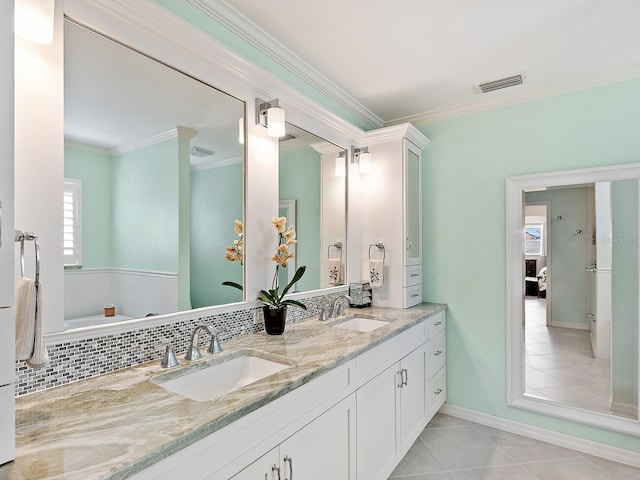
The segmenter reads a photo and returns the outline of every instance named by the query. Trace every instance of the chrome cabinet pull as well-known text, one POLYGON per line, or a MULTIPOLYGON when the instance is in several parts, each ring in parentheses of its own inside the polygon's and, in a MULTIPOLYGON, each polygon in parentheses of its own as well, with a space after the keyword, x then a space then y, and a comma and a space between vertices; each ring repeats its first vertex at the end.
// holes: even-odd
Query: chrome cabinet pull
MULTIPOLYGON (((281 480, 280 469, 279 467, 274 464, 272 467, 272 472, 277 472, 277 476, 278 480, 281 480)), ((267 475, 269 474, 265 474, 265 480, 267 479, 267 475)))
POLYGON ((436 395, 440 395, 438 394, 442 393, 442 389, 438 388, 437 389, 434 393, 436 395))
POLYGON ((285 456, 283 460, 284 460, 285 463, 289 462, 289 469, 290 475, 289 479, 287 479, 285 476, 285 480, 289 480, 293 480, 293 469, 292 458, 287 456, 285 456))
POLYGON ((403 370, 401 370, 397 372, 397 374, 399 377, 398 383, 397 386, 398 388, 402 388, 404 384, 404 379, 403 370))
POLYGON ((442 324, 442 321, 438 321, 434 323, 434 326, 438 326, 442 324))
POLYGON ((434 356, 438 356, 442 354, 442 351, 440 350, 436 350, 438 351, 434 352, 434 356))
POLYGON ((408 370, 406 369, 404 369, 402 370, 403 374, 403 380, 402 382, 404 386, 408 385, 408 370))

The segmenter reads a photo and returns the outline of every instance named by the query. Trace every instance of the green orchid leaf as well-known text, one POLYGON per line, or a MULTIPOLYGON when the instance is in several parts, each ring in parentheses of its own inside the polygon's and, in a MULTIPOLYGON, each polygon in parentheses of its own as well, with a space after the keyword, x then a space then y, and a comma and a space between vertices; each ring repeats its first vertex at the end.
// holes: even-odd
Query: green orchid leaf
POLYGON ((222 283, 222 285, 229 286, 236 288, 242 291, 243 291, 243 286, 235 282, 230 281, 226 281, 222 283))
POLYGON ((289 290, 304 274, 306 270, 306 266, 302 266, 297 269, 295 274, 291 281, 287 285, 283 291, 282 296, 283 298, 289 290))
POLYGON ((266 303, 269 303, 274 304, 275 300, 273 296, 268 292, 264 290, 260 290, 259 294, 258 295, 258 299, 266 303))
POLYGON ((295 300, 288 299, 281 302, 281 305, 291 305, 296 306, 303 309, 303 310, 307 310, 307 306, 300 302, 295 300))

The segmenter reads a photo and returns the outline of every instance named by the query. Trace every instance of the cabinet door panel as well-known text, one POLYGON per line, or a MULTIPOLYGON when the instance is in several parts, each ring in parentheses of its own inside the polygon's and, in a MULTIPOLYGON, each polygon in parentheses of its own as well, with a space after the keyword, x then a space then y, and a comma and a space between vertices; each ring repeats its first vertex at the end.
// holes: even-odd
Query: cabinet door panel
POLYGON ((405 265, 416 265, 421 263, 421 160, 422 152, 414 145, 405 139, 403 142, 405 150, 404 153, 404 200, 405 216, 404 220, 405 236, 405 265))
POLYGON ((355 472, 351 460, 354 450, 353 441, 355 437, 352 426, 354 422, 355 412, 355 399, 353 394, 314 420, 285 441, 280 446, 280 460, 282 467, 282 478, 290 479, 319 480, 334 479, 355 480, 355 472))
POLYGON ((404 382, 400 392, 401 403, 399 412, 400 418, 399 423, 399 433, 401 454, 403 455, 409 449, 424 427, 426 423, 425 380, 425 369, 426 345, 423 345, 401 360, 401 368, 403 372, 405 382, 404 382))
POLYGON ((396 454, 396 402, 398 389, 397 385, 399 364, 395 364, 361 387, 356 393, 357 399, 357 473, 358 479, 374 480, 379 479, 386 479, 395 466, 396 454))

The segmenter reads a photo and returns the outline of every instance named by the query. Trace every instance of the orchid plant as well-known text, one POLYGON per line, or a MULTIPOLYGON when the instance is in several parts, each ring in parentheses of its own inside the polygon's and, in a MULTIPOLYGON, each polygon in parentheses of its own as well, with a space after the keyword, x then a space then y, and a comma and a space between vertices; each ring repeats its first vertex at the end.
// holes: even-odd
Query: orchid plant
MULTIPOLYGON (((278 234, 278 240, 274 254, 270 259, 276 263, 271 289, 267 290, 260 290, 258 296, 258 300, 275 308, 279 308, 289 305, 297 306, 305 310, 308 309, 304 304, 298 301, 290 299, 284 299, 286 295, 296 282, 300 280, 306 271, 306 266, 302 266, 297 269, 292 279, 280 292, 279 287, 279 269, 287 267, 289 260, 295 256, 289 249, 297 242, 295 229, 293 225, 287 226, 287 221, 286 217, 274 217, 271 221, 275 228, 278 234)), ((235 220, 235 230, 239 237, 239 240, 235 240, 233 245, 226 247, 226 259, 230 261, 238 261, 243 262, 243 226, 241 221, 235 220)), ((228 281, 224 281, 223 285, 232 286, 241 290, 243 289, 242 285, 228 281)))

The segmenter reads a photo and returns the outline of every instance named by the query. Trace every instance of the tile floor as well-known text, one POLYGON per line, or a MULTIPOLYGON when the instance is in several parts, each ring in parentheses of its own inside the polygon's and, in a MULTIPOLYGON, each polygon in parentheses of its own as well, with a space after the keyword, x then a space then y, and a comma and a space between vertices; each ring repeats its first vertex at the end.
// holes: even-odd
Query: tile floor
POLYGON ((585 330, 551 327, 546 326, 546 300, 528 297, 525 300, 525 356, 526 370, 525 375, 526 393, 532 395, 561 403, 606 413, 610 413, 609 406, 611 391, 611 361, 594 358, 590 340, 590 332, 585 330))
POLYGON ((438 413, 421 434, 389 479, 411 480, 636 480, 640 479, 640 469, 596 457, 553 445, 438 413))

